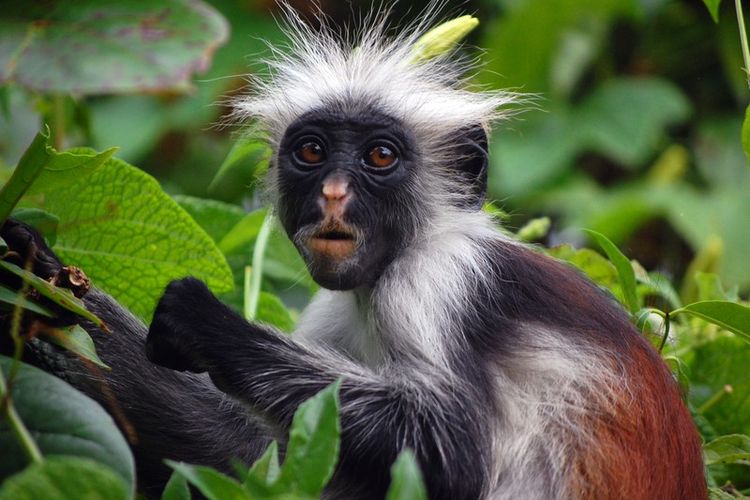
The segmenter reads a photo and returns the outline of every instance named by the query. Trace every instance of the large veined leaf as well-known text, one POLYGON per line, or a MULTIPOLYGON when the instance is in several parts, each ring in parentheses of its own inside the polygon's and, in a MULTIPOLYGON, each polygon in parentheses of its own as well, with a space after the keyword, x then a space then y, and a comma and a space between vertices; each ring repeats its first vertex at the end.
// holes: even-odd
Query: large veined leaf
MULTIPOLYGON (((13 382, 12 397, 16 410, 35 440, 44 456, 59 455, 73 455, 90 459, 109 467, 133 489, 135 475, 133 458, 128 445, 111 418, 97 403, 61 380, 29 365, 22 364, 13 382)), ((5 478, 26 466, 25 457, 5 420, 0 421, 0 477, 5 478)), ((12 360, 0 355, 0 367, 7 376, 12 360)))
POLYGON ((13 81, 35 91, 92 94, 153 91, 184 91, 190 88, 190 78, 193 73, 205 70, 215 49, 228 38, 228 26, 223 17, 211 7, 199 0, 137 0, 125 2, 113 0, 64 0, 53 2, 11 2, 3 7, 3 16, 0 20, 0 83, 13 81))
POLYGON ((42 172, 37 181, 46 186, 43 195, 30 197, 23 202, 59 216, 60 224, 54 249, 64 261, 82 268, 95 284, 103 288, 138 315, 146 319, 150 317, 158 297, 171 280, 191 275, 204 280, 216 292, 228 291, 233 287, 231 272, 223 256, 211 239, 186 212, 162 191, 157 181, 147 174, 118 159, 109 159, 103 166, 85 175, 75 176, 75 181, 58 187, 46 182, 47 171, 42 172))
POLYGON ((124 500, 132 497, 128 492, 125 482, 120 477, 107 467, 94 461, 71 456, 48 457, 43 463, 33 465, 4 481, 0 490, 0 500, 35 500, 44 499, 67 500, 124 500))

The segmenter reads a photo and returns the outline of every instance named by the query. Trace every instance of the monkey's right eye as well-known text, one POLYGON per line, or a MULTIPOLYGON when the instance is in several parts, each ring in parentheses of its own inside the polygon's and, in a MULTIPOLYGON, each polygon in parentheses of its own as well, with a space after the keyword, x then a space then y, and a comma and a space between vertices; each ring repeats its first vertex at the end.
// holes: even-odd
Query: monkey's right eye
POLYGON ((321 164, 326 158, 324 147, 317 141, 307 139, 300 142, 300 144, 294 149, 294 157, 297 162, 306 166, 313 166, 321 164))

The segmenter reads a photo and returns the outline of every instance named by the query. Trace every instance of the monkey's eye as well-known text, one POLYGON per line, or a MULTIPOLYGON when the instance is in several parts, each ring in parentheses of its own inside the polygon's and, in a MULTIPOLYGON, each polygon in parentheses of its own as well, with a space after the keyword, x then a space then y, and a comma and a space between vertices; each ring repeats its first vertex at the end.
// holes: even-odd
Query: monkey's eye
POLYGON ((297 161, 302 164, 312 166, 322 163, 326 158, 325 151, 322 145, 318 141, 308 139, 302 141, 296 148, 294 152, 294 156, 297 161))
POLYGON ((398 156, 394 148, 385 144, 381 144, 373 147, 366 153, 363 159, 365 164, 371 167, 379 169, 385 169, 394 165, 398 161, 398 156))

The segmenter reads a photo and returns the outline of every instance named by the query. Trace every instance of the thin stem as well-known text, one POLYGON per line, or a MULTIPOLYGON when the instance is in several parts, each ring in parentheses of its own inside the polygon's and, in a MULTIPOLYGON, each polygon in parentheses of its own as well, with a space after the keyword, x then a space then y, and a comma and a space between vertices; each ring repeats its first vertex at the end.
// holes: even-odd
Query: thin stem
POLYGON ((53 139, 55 148, 59 151, 63 150, 65 145, 65 96, 61 94, 55 94, 52 99, 53 99, 52 119, 53 125, 53 139))
POLYGON ((718 403, 724 396, 733 392, 733 388, 730 384, 726 384, 718 391, 713 395, 704 403, 696 409, 698 414, 703 414, 718 403))
MULTIPOLYGON (((36 443, 18 414, 11 400, 10 385, 6 380, 2 370, 0 370, 0 410, 5 416, 9 424, 12 431, 30 462, 35 463, 42 463, 43 457, 36 443)), ((11 329, 14 341, 20 337, 18 333, 19 323, 15 318, 15 313, 11 329)), ((17 369, 17 359, 14 359, 14 363, 10 368, 9 373, 11 382, 15 377, 15 372, 17 369)), ((17 311, 21 307, 16 307, 17 311)))
POLYGON ((744 18, 741 4, 741 0, 735 0, 735 5, 742 50, 744 63, 744 70, 748 87, 750 87, 750 48, 748 44, 748 40, 745 28, 744 18))
POLYGON ((264 258, 265 252, 272 227, 273 217, 271 209, 269 209, 265 217, 257 237, 253 251, 252 266, 249 271, 246 267, 245 282, 245 290, 244 311, 245 319, 250 321, 256 318, 259 301, 264 258))

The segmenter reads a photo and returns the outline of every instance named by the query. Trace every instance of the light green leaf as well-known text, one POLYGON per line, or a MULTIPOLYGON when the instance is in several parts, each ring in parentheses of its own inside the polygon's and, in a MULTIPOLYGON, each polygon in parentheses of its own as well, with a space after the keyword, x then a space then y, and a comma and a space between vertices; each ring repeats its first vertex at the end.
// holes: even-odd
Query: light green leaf
POLYGON ((703 445, 704 456, 706 465, 711 465, 721 463, 735 463, 739 461, 750 461, 750 436, 740 434, 724 435, 703 445))
POLYGON ((295 326, 295 321, 291 314, 279 297, 273 294, 267 292, 261 291, 259 295, 258 306, 257 311, 255 316, 255 320, 270 324, 286 332, 292 332, 295 326))
POLYGON ((166 460, 167 465, 182 476, 210 500, 247 500, 251 498, 238 482, 228 476, 224 475, 209 467, 191 465, 181 462, 166 460))
POLYGON ((175 470, 171 476, 164 489, 161 496, 161 500, 191 500, 191 494, 185 477, 175 470))
POLYGON ((79 325, 72 325, 72 326, 57 328, 52 328, 43 332, 42 335, 44 339, 62 347, 107 370, 111 368, 101 360, 98 355, 93 341, 86 330, 79 325))
POLYGON ((46 317, 55 317, 55 315, 47 308, 29 300, 17 291, 15 291, 3 285, 0 285, 0 302, 22 307, 23 308, 46 317))
POLYGON ((718 300, 710 300, 689 304, 672 312, 672 315, 683 313, 687 313, 698 317, 734 333, 744 337, 746 340, 750 340, 750 307, 745 306, 738 303, 718 300))
POLYGON ((583 230, 588 234, 595 239, 598 244, 605 252, 617 270, 619 278, 626 304, 631 313, 637 313, 639 306, 636 290, 636 282, 635 275, 632 264, 618 248, 604 235, 595 231, 589 230, 583 230))
POLYGON ((60 306, 78 315, 91 321, 101 328, 106 330, 106 326, 102 320, 87 310, 83 302, 79 299, 68 289, 56 287, 47 281, 9 262, 4 261, 0 261, 0 267, 18 276, 43 296, 49 299, 60 306))
POLYGON ((285 460, 274 489, 279 492, 289 491, 304 495, 318 497, 332 475, 338 459, 340 440, 340 429, 338 392, 341 384, 340 380, 335 382, 299 406, 293 418, 285 460))
POLYGON ((181 0, 133 1, 125 3, 114 0, 70 0, 46 4, 11 2, 5 6, 0 25, 1 40, 5 50, 0 51, 0 82, 12 81, 39 93, 94 94, 157 91, 185 91, 191 88, 190 79, 193 73, 205 71, 215 49, 225 41, 228 35, 227 21, 210 6, 200 1, 181 0))
MULTIPOLYGON (((95 402, 63 381, 36 368, 22 364, 14 380, 12 396, 15 407, 20 417, 34 437, 43 455, 49 460, 51 455, 73 455, 87 458, 111 468, 115 472, 134 490, 135 470, 133 458, 128 445, 110 416, 95 402)), ((0 422, 0 479, 24 468, 26 460, 4 419, 0 422)), ((6 376, 14 360, 0 355, 0 367, 6 376)), ((35 498, 59 498, 54 496, 38 496, 35 498)))
POLYGON ((548 233, 551 225, 551 221, 549 217, 539 217, 531 220, 518 230, 517 237, 522 241, 530 242, 539 240, 545 237, 548 233))
POLYGON ((737 500, 738 497, 729 493, 718 487, 711 487, 708 491, 708 500, 737 500))
POLYGON ((244 215, 230 230, 226 232, 219 242, 219 248, 226 254, 235 253, 235 252, 249 249, 256 239, 259 233, 265 219, 267 213, 267 209, 260 209, 244 215))
POLYGON ((450 51, 473 30, 480 24, 478 19, 469 15, 464 15, 441 24, 433 28, 419 38, 414 44, 412 48, 411 63, 420 63, 427 60, 444 55, 450 51))
MULTIPOLYGON (((168 283, 175 279, 191 275, 203 280, 217 293, 233 288, 232 274, 225 259, 212 240, 185 211, 180 208, 160 187, 157 181, 144 172, 118 159, 109 159, 104 166, 84 176, 77 176, 74 183, 58 188, 50 186, 41 199, 31 198, 23 202, 53 213, 60 218, 57 242, 54 248, 63 261, 84 269, 91 280, 136 314, 145 319, 149 319, 158 298, 168 283)), ((40 176, 40 182, 49 174, 45 171, 40 176)))
POLYGON ((711 16, 715 23, 719 23, 719 9, 721 0, 703 0, 703 2, 707 8, 711 16))
POLYGON ((412 450, 406 449, 399 454, 391 469, 391 483, 386 496, 386 500, 427 500, 427 494, 420 469, 412 450))
MULTIPOLYGON (((0 488, 0 500, 39 500, 43 499, 66 500, 124 500, 131 497, 122 478, 104 465, 89 459, 71 456, 48 457, 43 463, 31 465, 19 473, 6 479, 0 488)), ((8 449, 3 449, 3 453, 7 453, 8 449)))

